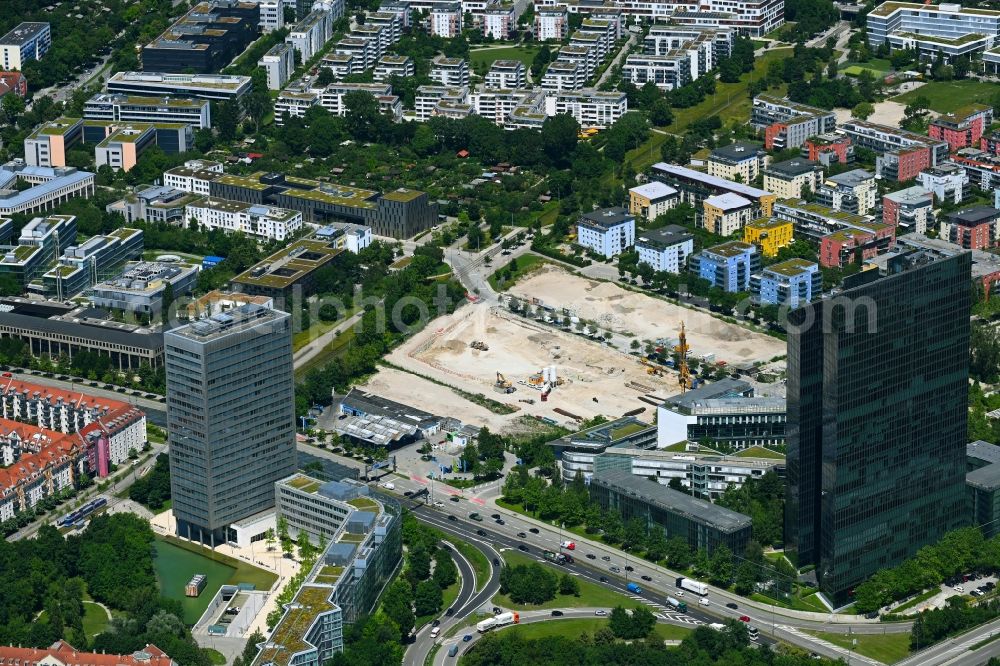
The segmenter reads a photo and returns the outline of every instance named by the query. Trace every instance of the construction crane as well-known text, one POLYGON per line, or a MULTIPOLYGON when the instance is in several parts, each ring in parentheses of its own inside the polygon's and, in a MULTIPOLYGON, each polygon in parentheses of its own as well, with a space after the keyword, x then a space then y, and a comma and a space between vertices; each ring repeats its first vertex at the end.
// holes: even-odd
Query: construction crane
POLYGON ((683 321, 682 320, 679 338, 679 344, 674 347, 674 351, 678 356, 678 362, 679 384, 683 394, 691 385, 691 377, 688 366, 687 357, 689 347, 686 341, 686 335, 683 321))

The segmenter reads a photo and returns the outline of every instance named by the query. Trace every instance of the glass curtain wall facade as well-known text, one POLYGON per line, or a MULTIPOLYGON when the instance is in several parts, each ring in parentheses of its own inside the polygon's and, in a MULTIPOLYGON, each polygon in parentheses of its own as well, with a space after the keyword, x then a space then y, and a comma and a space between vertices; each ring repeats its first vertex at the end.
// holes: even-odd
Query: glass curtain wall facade
POLYGON ((920 251, 890 257, 883 274, 874 269, 855 276, 844 291, 790 314, 788 378, 788 439, 786 523, 786 551, 796 555, 798 567, 815 564, 821 589, 838 605, 849 602, 853 588, 879 570, 895 566, 948 531, 968 523, 965 492, 971 255, 966 253, 935 261, 920 251))

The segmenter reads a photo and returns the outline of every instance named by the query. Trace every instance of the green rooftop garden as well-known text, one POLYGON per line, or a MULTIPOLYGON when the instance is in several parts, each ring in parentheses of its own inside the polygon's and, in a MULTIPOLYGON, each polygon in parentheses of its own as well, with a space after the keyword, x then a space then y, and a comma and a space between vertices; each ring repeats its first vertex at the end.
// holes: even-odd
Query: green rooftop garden
POLYGON ((373 511, 378 510, 379 506, 377 502, 369 498, 363 497, 358 497, 347 501, 347 503, 359 509, 364 510, 373 511))
POLYGON ((293 602, 297 606, 288 610, 271 635, 269 643, 276 646, 267 648, 257 659, 256 663, 272 663, 278 666, 287 666, 293 654, 312 647, 303 640, 306 632, 319 615, 335 608, 334 604, 329 602, 330 588, 303 586, 293 602))
POLYGON ((338 542, 347 543, 359 543, 363 542, 366 536, 365 534, 356 534, 352 533, 344 532, 338 540, 338 542))
POLYGON ((614 441, 643 430, 649 427, 638 423, 630 423, 611 431, 611 439, 614 441))

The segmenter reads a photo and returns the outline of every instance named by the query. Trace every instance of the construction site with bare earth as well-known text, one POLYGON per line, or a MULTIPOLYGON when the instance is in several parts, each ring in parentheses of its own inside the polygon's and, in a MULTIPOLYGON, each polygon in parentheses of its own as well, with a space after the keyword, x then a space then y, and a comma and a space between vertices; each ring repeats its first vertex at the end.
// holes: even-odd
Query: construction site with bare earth
MULTIPOLYGON (((645 411, 649 419, 656 404, 681 391, 677 372, 666 368, 653 369, 643 358, 546 321, 523 316, 497 305, 481 302, 464 306, 451 315, 432 320, 423 331, 392 352, 386 360, 396 368, 383 369, 362 387, 391 399, 436 413, 449 404, 448 411, 465 421, 503 432, 516 429, 515 422, 527 415, 571 426, 600 414, 612 418, 645 411)), ((721 321, 704 312, 689 309, 605 283, 588 280, 559 269, 546 268, 519 283, 510 294, 543 304, 546 309, 589 319, 607 330, 640 340, 676 340, 684 322, 689 353, 733 364, 763 362, 785 353, 783 341, 721 321)))

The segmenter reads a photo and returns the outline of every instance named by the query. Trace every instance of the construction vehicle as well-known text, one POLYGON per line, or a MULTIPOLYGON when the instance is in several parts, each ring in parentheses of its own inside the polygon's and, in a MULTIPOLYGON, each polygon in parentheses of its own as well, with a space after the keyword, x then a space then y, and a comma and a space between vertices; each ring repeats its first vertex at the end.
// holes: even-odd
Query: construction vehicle
POLYGON ((500 393, 509 394, 515 392, 515 388, 509 380, 507 380, 503 374, 497 371, 496 381, 493 388, 500 393))
POLYGON ((527 380, 528 384, 532 386, 537 388, 542 386, 545 382, 545 378, 541 372, 530 375, 527 380))
POLYGON ((692 384, 692 379, 687 362, 687 355, 690 349, 686 342, 686 336, 684 323, 682 320, 679 338, 679 344, 674 347, 674 351, 678 356, 678 362, 679 384, 683 394, 692 384))
POLYGON ((528 399, 519 399, 519 402, 525 403, 531 405, 535 404, 535 400, 530 398, 526 398, 528 399))
POLYGON ((647 374, 653 376, 662 376, 663 374, 662 370, 647 359, 641 357, 640 362, 646 369, 647 374))
POLYGON ((541 401, 546 402, 550 393, 552 389, 552 385, 546 381, 542 387, 541 392, 541 401))
POLYGON ((481 351, 488 351, 489 349, 488 345, 484 341, 475 340, 469 344, 471 348, 481 351))

